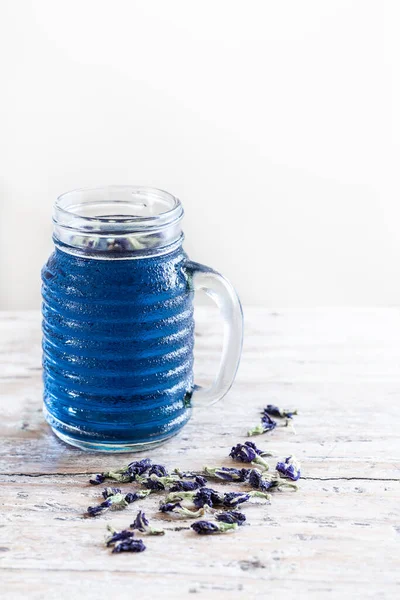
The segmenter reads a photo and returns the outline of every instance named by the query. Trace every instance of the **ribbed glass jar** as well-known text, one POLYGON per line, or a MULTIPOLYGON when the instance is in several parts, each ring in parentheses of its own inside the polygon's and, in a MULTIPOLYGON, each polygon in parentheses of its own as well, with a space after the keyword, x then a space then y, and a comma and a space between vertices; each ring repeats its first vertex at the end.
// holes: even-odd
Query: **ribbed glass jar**
MULTIPOLYGON (((112 186, 105 188, 70 192, 57 199, 54 212, 54 234, 55 250, 42 270, 44 402, 45 415, 54 432, 64 441, 85 449, 111 451, 143 450, 160 443, 178 432, 190 417, 193 390, 193 349, 194 343, 193 296, 195 288, 219 286, 227 307, 233 307, 232 298, 236 297, 226 280, 210 269, 190 262, 182 248, 183 237, 180 226, 183 210, 179 200, 166 192, 149 188, 112 186)), ((231 385, 240 355, 241 337, 237 339, 235 356, 223 356, 224 365, 219 374, 220 379, 206 394, 212 402, 222 396, 231 385)), ((234 315, 241 320, 240 303, 234 315)))

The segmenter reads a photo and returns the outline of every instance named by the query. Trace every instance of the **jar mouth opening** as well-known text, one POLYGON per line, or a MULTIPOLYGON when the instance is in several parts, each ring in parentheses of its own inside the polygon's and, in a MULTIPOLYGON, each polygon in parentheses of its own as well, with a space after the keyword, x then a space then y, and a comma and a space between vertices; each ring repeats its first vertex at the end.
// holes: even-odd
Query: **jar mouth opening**
POLYGON ((102 231, 119 229, 132 232, 137 231, 162 228, 180 220, 183 215, 183 210, 180 200, 168 192, 152 187, 125 185, 111 185, 95 188, 77 189, 60 195, 55 202, 53 221, 59 226, 77 230, 82 229, 101 229, 102 231))

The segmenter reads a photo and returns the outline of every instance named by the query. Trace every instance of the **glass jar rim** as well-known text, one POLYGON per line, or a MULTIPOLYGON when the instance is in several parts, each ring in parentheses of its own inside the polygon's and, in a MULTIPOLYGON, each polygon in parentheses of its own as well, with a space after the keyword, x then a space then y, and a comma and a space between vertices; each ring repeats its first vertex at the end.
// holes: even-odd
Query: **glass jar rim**
POLYGON ((133 185, 109 185, 100 187, 75 189, 61 194, 57 199, 54 205, 53 220, 55 224, 64 228, 77 230, 81 228, 85 229, 89 226, 92 231, 97 229, 96 224, 104 234, 106 230, 115 231, 129 231, 158 230, 171 225, 182 219, 183 215, 183 208, 180 199, 166 191, 152 187, 133 185), (101 209, 106 206, 122 210, 121 214, 113 212, 103 215, 101 209), (143 214, 131 214, 129 210, 140 212, 143 214))

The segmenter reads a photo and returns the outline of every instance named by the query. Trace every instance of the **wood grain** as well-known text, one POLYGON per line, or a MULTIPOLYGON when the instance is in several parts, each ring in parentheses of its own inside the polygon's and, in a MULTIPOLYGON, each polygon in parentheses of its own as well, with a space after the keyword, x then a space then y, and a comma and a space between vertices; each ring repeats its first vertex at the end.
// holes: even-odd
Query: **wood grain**
MULTIPOLYGON (((88 475, 127 461, 132 455, 114 456, 86 453, 68 447, 51 435, 41 413, 40 318, 36 312, 0 313, 0 471, 1 493, 0 532, 0 577, 6 598, 101 598, 116 593, 148 598, 186 598, 196 594, 204 598, 264 598, 281 594, 288 598, 393 598, 399 594, 400 387, 400 311, 396 309, 357 310, 271 311, 261 308, 245 309, 246 324, 244 354, 236 383, 227 397, 212 409, 197 409, 186 428, 167 444, 148 454, 153 460, 175 467, 201 469, 203 465, 232 464, 227 457, 231 445, 246 438, 246 430, 258 421, 260 408, 268 402, 299 410, 295 434, 285 427, 255 439, 261 447, 273 448, 279 458, 294 453, 302 460, 304 477, 297 493, 275 493, 271 504, 257 503, 246 507, 247 524, 233 534, 204 539, 188 530, 189 521, 171 521, 156 511, 159 497, 151 497, 123 511, 94 519, 82 518, 87 505, 97 502, 100 490, 87 484, 88 475), (147 538, 148 550, 140 555, 112 555, 103 546, 106 523, 127 527, 139 508, 145 508, 147 514, 168 531, 164 538, 147 538)), ((210 380, 217 367, 220 343, 220 326, 216 313, 201 306, 197 311, 196 374, 200 384, 210 380)))

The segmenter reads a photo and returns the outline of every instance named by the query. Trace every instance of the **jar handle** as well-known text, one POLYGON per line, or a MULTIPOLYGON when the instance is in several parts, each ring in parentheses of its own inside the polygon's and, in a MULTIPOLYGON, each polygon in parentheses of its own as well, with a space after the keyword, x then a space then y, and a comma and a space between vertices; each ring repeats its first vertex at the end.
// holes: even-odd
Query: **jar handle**
POLYGON ((207 403, 202 406, 209 406, 221 400, 232 386, 239 364, 241 355, 243 338, 243 316, 241 304, 238 295, 230 282, 219 273, 210 268, 195 262, 189 261, 185 265, 190 277, 191 286, 194 291, 203 290, 218 306, 224 322, 224 332, 222 353, 219 368, 215 378, 211 386, 204 388, 195 385, 192 397, 193 404, 199 401, 207 403))

